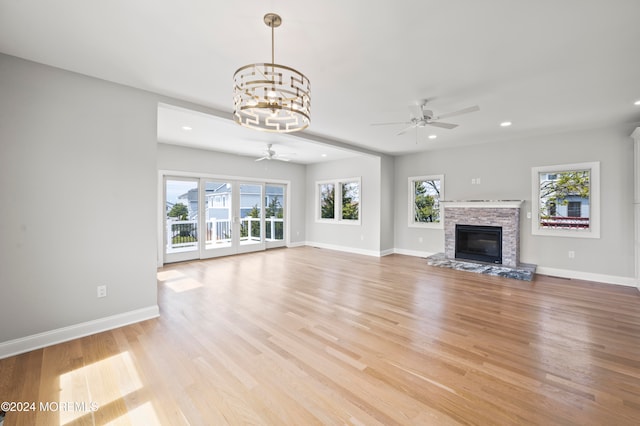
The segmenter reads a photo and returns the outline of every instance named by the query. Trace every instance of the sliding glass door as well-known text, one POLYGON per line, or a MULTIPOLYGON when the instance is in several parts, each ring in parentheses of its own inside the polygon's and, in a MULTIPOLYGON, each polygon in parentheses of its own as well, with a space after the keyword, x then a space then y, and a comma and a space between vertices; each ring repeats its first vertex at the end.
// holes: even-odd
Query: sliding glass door
POLYGON ((250 183, 244 182, 238 184, 239 190, 239 200, 240 206, 239 213, 240 229, 239 252, 246 252, 260 250, 264 250, 265 246, 263 232, 264 228, 264 224, 262 195, 264 187, 264 183, 250 183))
POLYGON ((285 245, 285 203, 286 185, 221 179, 172 177, 166 176, 164 180, 164 263, 206 258, 256 251, 285 245))
POLYGON ((213 180, 203 179, 204 195, 203 223, 202 227, 206 235, 203 251, 201 258, 205 258, 236 253, 234 237, 237 233, 236 226, 233 219, 235 214, 234 191, 235 185, 233 181, 221 180, 213 180))
POLYGON ((286 245, 285 234, 285 221, 286 185, 280 184, 275 184, 267 183, 265 187, 265 242, 267 248, 281 247, 286 245))
POLYGON ((198 227, 199 205, 199 179, 173 177, 171 178, 165 177, 164 182, 165 191, 164 204, 165 213, 164 228, 164 248, 165 262, 173 262, 200 258, 200 247, 198 227))

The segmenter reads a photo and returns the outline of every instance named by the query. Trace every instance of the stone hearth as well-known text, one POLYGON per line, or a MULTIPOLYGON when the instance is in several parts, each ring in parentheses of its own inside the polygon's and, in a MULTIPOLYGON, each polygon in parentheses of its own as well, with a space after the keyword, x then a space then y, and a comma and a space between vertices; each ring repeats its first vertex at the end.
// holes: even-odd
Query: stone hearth
POLYGON ((502 228, 502 266, 516 268, 519 262, 520 222, 520 207, 523 201, 473 201, 445 201, 441 202, 444 207, 445 255, 447 259, 455 259, 455 245, 456 225, 496 226, 502 228))
POLYGON ((523 202, 519 200, 499 200, 495 201, 479 200, 471 200, 467 201, 442 201, 444 222, 445 240, 445 253, 440 253, 426 258, 429 265, 497 276, 502 276, 522 280, 531 281, 535 272, 536 265, 528 264, 521 264, 519 260, 520 252, 519 246, 520 240, 520 208, 523 202), (487 226, 502 227, 502 264, 492 264, 455 258, 455 248, 456 228, 457 224, 464 225, 487 226))
POLYGON ((427 257, 427 264, 431 266, 435 266, 464 271, 509 278, 526 281, 532 281, 536 269, 536 265, 526 264, 521 264, 517 267, 512 268, 499 265, 473 261, 454 259, 447 259, 443 253, 440 253, 427 257))

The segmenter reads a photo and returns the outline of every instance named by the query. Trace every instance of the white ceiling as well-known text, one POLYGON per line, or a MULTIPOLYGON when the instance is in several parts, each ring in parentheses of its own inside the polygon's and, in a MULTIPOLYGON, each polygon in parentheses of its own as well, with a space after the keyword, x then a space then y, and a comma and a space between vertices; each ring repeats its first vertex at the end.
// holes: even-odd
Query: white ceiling
MULTIPOLYGON (((310 78, 312 90, 311 127, 295 137, 231 130, 223 119, 192 114, 197 125, 191 133, 178 129, 189 114, 171 107, 160 113, 159 140, 259 156, 269 141, 302 163, 315 161, 330 146, 311 147, 303 138, 341 143, 392 154, 504 140, 515 140, 543 134, 608 126, 632 126, 640 124, 640 107, 633 104, 640 99, 640 0, 549 0, 527 1, 501 0, 402 1, 362 0, 285 1, 157 0, 60 0, 56 1, 0 0, 0 52, 193 102, 232 116, 232 75, 238 67, 255 62, 270 62, 270 29, 261 21, 266 12, 280 13, 284 23, 275 32, 275 61, 297 69, 310 78), (478 104, 481 111, 446 120, 461 125, 452 130, 429 127, 395 136, 404 126, 370 126, 377 122, 403 121, 409 118, 408 105, 428 98, 436 115, 478 104), (513 121, 512 127, 499 127, 502 121, 513 121)), ((341 149, 334 149, 335 156, 353 155, 341 149)))

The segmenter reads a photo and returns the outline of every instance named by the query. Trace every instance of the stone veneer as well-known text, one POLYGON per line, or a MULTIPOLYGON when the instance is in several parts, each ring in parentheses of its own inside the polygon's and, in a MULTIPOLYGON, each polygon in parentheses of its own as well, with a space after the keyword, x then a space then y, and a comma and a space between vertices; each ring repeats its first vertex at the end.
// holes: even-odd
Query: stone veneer
POLYGON ((516 268, 519 263, 519 251, 520 233, 519 229, 520 219, 520 206, 523 201, 466 201, 454 202, 441 201, 444 209, 445 253, 445 257, 449 259, 455 259, 455 234, 456 224, 483 226, 502 226, 502 265, 516 268))

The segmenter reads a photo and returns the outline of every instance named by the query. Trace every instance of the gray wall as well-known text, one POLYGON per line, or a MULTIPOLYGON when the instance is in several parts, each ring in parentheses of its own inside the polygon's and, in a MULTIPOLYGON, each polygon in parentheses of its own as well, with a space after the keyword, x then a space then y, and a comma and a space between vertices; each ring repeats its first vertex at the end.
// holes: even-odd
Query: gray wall
POLYGON ((52 68, 0 54, 0 197, 3 201, 3 214, 0 223, 0 342, 157 305, 156 273, 156 98, 148 93, 52 68), (97 285, 108 285, 108 297, 99 299, 95 296, 97 285))
POLYGON ((290 182, 290 197, 287 201, 290 205, 290 240, 292 244, 305 241, 305 169, 304 165, 274 161, 264 161, 257 163, 254 158, 164 144, 158 144, 157 166, 159 170, 166 170, 224 176, 263 179, 285 180, 290 182))
POLYGON ((536 264, 542 267, 623 277, 634 277, 633 246, 633 146, 629 135, 632 129, 620 128, 594 130, 543 136, 525 140, 511 141, 420 153, 397 157, 395 163, 396 216, 395 227, 396 248, 411 251, 435 253, 444 251, 443 230, 408 228, 407 223, 408 207, 407 180, 409 176, 437 174, 445 174, 445 197, 450 200, 481 199, 517 199, 526 200, 521 216, 521 261, 536 264), (575 163, 601 161, 601 239, 592 239, 540 236, 531 236, 531 220, 526 218, 526 212, 531 210, 531 167, 575 163), (481 177, 481 185, 471 185, 471 179, 481 177), (568 250, 575 250, 575 259, 568 259, 568 250), (423 237, 423 243, 418 242, 419 237, 423 237))
POLYGON ((381 203, 380 240, 380 250, 381 254, 387 254, 395 249, 395 222, 397 218, 395 218, 395 204, 398 200, 396 198, 396 193, 394 185, 395 173, 395 166, 394 157, 384 155, 381 158, 381 185, 380 189, 381 203))
POLYGON ((312 245, 325 246, 341 249, 352 249, 353 251, 377 255, 380 251, 381 205, 381 158, 365 155, 363 156, 337 161, 316 164, 307 166, 306 221, 306 230, 307 242, 312 245), (317 181, 348 178, 361 177, 361 225, 353 225, 316 222, 316 210, 315 186, 317 181))

